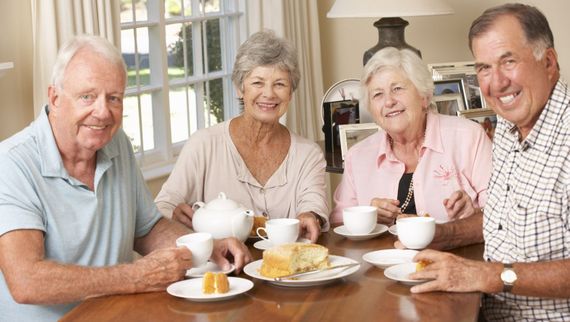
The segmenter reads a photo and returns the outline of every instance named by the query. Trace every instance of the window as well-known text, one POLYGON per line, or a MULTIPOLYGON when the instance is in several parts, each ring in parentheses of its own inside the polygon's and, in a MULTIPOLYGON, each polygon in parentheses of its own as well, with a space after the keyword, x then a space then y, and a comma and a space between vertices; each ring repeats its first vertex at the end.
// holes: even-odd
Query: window
POLYGON ((121 50, 128 69, 128 81, 124 104, 123 128, 130 139, 140 164, 147 179, 168 173, 184 143, 194 131, 225 121, 239 113, 239 106, 231 81, 231 72, 236 51, 244 34, 243 21, 244 0, 121 0, 121 50))

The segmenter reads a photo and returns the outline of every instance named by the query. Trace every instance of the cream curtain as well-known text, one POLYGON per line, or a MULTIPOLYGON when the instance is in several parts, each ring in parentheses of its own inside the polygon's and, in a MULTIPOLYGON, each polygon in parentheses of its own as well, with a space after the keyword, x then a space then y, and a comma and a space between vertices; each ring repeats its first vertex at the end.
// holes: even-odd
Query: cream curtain
POLYGON ((84 34, 93 34, 103 36, 118 47, 120 43, 120 7, 120 1, 112 0, 31 0, 32 7, 33 37, 33 87, 34 109, 36 116, 47 101, 47 88, 51 81, 51 72, 60 45, 75 35, 84 34))
POLYGON ((293 42, 297 49, 301 74, 301 81, 298 88, 294 94, 294 98, 287 114, 285 122, 288 127, 298 134, 315 141, 323 138, 321 129, 322 125, 320 107, 323 92, 323 87, 320 42, 318 19, 317 2, 313 0, 247 0, 247 9, 248 33, 250 35, 262 29, 272 29, 279 35, 284 37, 293 42))

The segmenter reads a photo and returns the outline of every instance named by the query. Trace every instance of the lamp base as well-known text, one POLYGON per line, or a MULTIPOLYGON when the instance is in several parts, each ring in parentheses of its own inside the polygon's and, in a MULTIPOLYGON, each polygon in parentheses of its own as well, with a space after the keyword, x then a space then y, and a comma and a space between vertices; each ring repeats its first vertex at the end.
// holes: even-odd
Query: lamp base
POLYGON ((381 18, 373 24, 378 29, 379 35, 379 41, 375 46, 365 51, 363 59, 364 66, 368 61, 376 52, 385 47, 394 47, 400 49, 409 49, 417 53, 421 58, 421 52, 417 49, 406 43, 404 38, 405 28, 410 23, 402 18, 381 18))

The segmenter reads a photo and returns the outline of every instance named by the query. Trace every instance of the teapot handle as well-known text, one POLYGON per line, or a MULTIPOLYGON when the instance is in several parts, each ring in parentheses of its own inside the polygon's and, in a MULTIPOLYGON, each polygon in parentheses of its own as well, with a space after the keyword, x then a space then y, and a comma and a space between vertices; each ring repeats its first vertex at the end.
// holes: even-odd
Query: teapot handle
POLYGON ((197 202, 196 202, 192 205, 192 209, 195 211, 200 208, 204 207, 206 203, 199 201, 197 202))

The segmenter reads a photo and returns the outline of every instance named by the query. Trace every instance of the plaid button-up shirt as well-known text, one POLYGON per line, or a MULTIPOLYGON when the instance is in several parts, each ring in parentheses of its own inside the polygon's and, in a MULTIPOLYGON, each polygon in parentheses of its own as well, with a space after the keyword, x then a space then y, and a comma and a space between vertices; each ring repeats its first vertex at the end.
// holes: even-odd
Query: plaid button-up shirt
MULTIPOLYGON (((525 140, 519 143, 519 134, 514 125, 503 119, 499 120, 495 134, 493 149, 493 171, 489 187, 488 201, 485 207, 484 223, 485 255, 486 260, 506 263, 550 261, 570 258, 570 97, 565 83, 558 81, 547 104, 533 128, 525 140)), ((485 316, 490 320, 515 321, 545 319, 552 321, 570 321, 570 299, 549 299, 516 295, 508 293, 500 293, 495 295, 484 295, 484 306, 485 316)))

